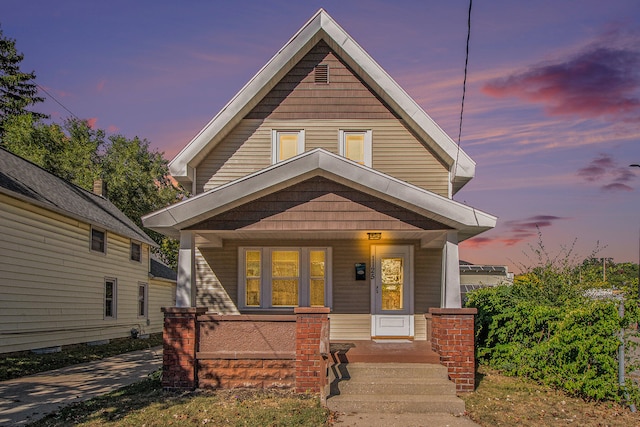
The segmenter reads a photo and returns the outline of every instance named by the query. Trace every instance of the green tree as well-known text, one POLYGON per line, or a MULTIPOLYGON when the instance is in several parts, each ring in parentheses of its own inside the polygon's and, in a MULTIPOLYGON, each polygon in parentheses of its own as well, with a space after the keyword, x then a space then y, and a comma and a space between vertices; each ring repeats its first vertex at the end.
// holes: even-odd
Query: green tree
POLYGON ((6 122, 5 134, 3 138, 4 148, 40 166, 50 172, 85 189, 91 190, 94 180, 101 176, 101 170, 99 152, 104 143, 104 131, 91 129, 86 121, 75 119, 66 119, 62 125, 54 124, 45 124, 36 120, 32 114, 24 114, 10 117, 6 122))
POLYGON ((46 118, 47 116, 43 114, 27 110, 28 107, 40 102, 44 102, 44 98, 37 96, 38 89, 34 80, 36 76, 34 71, 27 73, 21 71, 20 64, 24 58, 23 54, 16 51, 15 40, 4 36, 1 28, 0 30, 0 138, 3 134, 5 129, 5 122, 12 117, 29 113, 33 114, 35 118, 46 118))
MULTIPOLYGON (((176 202, 185 195, 182 189, 174 185, 168 174, 168 163, 162 153, 150 149, 148 141, 137 137, 130 139, 120 135, 111 136, 106 140, 104 130, 91 128, 86 121, 71 118, 64 121, 63 125, 54 124, 45 124, 36 120, 32 114, 12 116, 7 122, 4 142, 5 148, 62 178, 90 191, 92 190, 94 180, 100 178, 106 182, 108 199, 138 225, 142 227, 141 216, 176 202)), ((156 252, 162 260, 170 266, 175 268, 177 264, 177 242, 151 230, 144 229, 158 244, 159 248, 156 252)))
MULTIPOLYGON (((102 176, 107 185, 107 193, 110 200, 121 210, 138 225, 142 227, 141 217, 146 214, 178 201, 185 194, 169 179, 168 163, 161 152, 151 150, 147 140, 136 137, 129 139, 121 135, 110 136, 104 152, 101 157, 102 176)), ((144 229, 160 246, 157 252, 164 262, 175 268, 177 264, 177 242, 151 230, 144 229)))

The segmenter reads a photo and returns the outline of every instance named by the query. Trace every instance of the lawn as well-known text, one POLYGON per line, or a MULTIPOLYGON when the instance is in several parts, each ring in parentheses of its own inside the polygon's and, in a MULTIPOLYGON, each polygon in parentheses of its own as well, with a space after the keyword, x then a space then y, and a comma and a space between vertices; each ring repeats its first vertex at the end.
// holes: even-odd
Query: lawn
POLYGON ((640 413, 632 413, 628 408, 609 402, 601 403, 585 401, 581 399, 568 396, 564 393, 522 378, 508 377, 488 368, 480 366, 478 374, 479 381, 476 391, 462 396, 465 401, 467 412, 470 418, 483 426, 534 426, 538 427, 570 425, 585 427, 622 426, 626 427, 640 425, 640 413))
MULTIPOLYGON (((329 426, 336 420, 328 410, 322 408, 317 398, 297 395, 289 391, 257 391, 241 390, 206 392, 174 393, 161 390, 159 370, 150 378, 117 391, 88 401, 70 406, 32 424, 37 427, 78 425, 83 426, 162 426, 166 425, 183 426, 207 425, 226 426, 329 426)), ((469 417, 483 426, 534 426, 538 427, 569 425, 593 427, 598 426, 629 426, 640 425, 640 415, 631 413, 629 408, 612 403, 587 402, 524 379, 504 376, 481 365, 478 371, 477 391, 463 395, 469 417)), ((90 361, 125 352, 161 344, 160 333, 147 340, 119 339, 103 346, 80 345, 64 347, 61 353, 37 355, 28 352, 0 356, 0 379, 14 378, 59 367, 90 361)))
POLYGON ((72 405, 31 424, 35 427, 56 426, 198 426, 207 425, 224 427, 239 426, 247 427, 280 426, 330 426, 330 416, 329 411, 321 407, 319 399, 311 396, 297 395, 289 391, 229 390, 210 392, 200 391, 184 393, 167 392, 162 390, 158 372, 154 377, 86 402, 72 405))

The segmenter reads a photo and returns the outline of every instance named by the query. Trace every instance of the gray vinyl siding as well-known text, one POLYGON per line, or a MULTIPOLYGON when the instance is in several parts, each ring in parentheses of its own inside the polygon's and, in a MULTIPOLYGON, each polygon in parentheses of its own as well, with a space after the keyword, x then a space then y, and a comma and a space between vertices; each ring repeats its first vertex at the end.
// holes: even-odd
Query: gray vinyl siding
POLYGON ((398 119, 337 119, 271 120, 245 119, 223 140, 208 155, 196 168, 197 177, 196 192, 201 193, 267 167, 271 165, 271 130, 305 130, 305 151, 321 148, 339 155, 339 130, 372 130, 372 167, 384 173, 443 196, 448 196, 448 170, 442 162, 410 133, 398 119))
MULTIPOLYGON (((162 324, 159 318, 150 316, 150 325, 137 316, 138 282, 148 283, 149 246, 142 244, 142 262, 130 262, 130 239, 106 231, 107 246, 106 255, 89 250, 90 225, 46 210, 4 195, 0 196, 0 306, 0 353, 114 338, 128 335, 131 328, 141 326, 148 332, 152 329, 161 330, 162 324), (117 278, 117 315, 115 319, 104 319, 104 278, 117 278)), ((149 312, 160 309, 149 301, 149 312)), ((154 288, 149 286, 149 296, 154 295, 154 288)), ((170 298, 161 305, 171 305, 170 298)))

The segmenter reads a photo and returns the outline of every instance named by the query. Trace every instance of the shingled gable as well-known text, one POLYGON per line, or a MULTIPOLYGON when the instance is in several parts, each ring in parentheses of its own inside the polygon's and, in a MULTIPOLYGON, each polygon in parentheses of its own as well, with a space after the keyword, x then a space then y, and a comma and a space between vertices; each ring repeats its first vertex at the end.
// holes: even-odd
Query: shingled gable
POLYGON ((354 71, 363 82, 401 118, 410 129, 417 136, 448 165, 453 180, 451 189, 454 194, 468 182, 475 175, 475 163, 427 114, 368 54, 349 34, 333 20, 326 11, 320 9, 230 101, 183 149, 170 163, 170 174, 184 185, 193 181, 195 167, 269 92, 321 39, 354 71))
MULTIPOLYGON (((458 231, 460 242, 496 226, 496 218, 486 213, 417 187, 374 170, 360 165, 322 149, 314 149, 293 158, 193 197, 184 201, 143 217, 144 225, 151 229, 178 238, 180 231, 219 214, 314 177, 323 177, 419 214, 458 231)), ((428 242, 430 237, 429 231, 424 231, 423 242, 428 242)))
POLYGON ((5 150, 0 148, 0 192, 27 202, 81 221, 104 228, 115 233, 154 246, 158 245, 123 213, 107 199, 79 187, 52 174, 30 162, 5 150))

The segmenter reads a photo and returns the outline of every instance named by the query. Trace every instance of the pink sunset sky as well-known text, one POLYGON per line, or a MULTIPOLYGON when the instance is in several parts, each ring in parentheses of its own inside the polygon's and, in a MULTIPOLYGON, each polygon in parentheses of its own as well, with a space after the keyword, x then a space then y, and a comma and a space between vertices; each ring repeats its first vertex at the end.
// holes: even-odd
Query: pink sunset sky
MULTIPOLYGON (((476 162, 476 177, 454 199, 498 216, 498 227, 460 245, 460 259, 479 264, 507 265, 513 270, 532 265, 530 245, 536 245, 538 229, 551 255, 573 244, 580 260, 600 247, 599 257, 613 257, 616 262, 638 262, 640 231, 640 168, 629 168, 630 163, 640 163, 640 4, 639 0, 533 0, 525 2, 509 0, 476 0, 473 4, 469 67, 461 146, 476 162)), ((145 138, 170 160, 237 92, 321 6, 326 10, 425 110, 455 141, 458 137, 469 1, 269 1, 87 1, 3 0, 0 24, 5 36, 16 39, 18 50, 24 54, 23 71, 35 70, 38 83, 72 113, 109 132, 145 138)), ((36 108, 58 121, 71 114, 44 93, 48 101, 36 108)))

